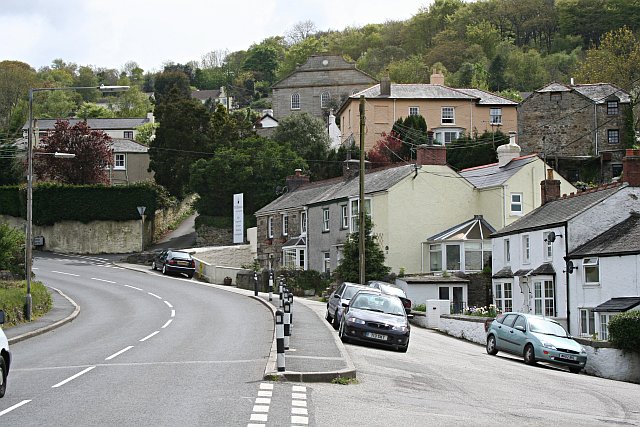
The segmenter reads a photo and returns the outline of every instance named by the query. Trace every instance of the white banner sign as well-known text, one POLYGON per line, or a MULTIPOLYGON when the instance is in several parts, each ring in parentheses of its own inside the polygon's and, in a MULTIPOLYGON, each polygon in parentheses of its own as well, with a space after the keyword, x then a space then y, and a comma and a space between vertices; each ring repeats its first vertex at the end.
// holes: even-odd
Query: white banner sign
POLYGON ((243 212, 243 193, 234 194, 233 204, 234 202, 233 211, 233 216, 234 220, 233 229, 233 243, 244 243, 244 235, 243 212))

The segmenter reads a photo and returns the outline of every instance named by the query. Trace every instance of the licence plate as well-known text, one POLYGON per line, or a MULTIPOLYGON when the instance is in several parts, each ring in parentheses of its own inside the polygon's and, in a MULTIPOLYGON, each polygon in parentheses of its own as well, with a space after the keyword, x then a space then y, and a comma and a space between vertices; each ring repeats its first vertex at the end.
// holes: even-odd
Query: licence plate
POLYGON ((177 264, 181 266, 188 266, 189 263, 186 261, 178 261, 178 263, 177 264))
POLYGON ((369 332, 365 332, 365 335, 366 337, 375 339, 382 340, 386 341, 388 338, 386 335, 369 332))
POLYGON ((562 359, 570 360, 575 361, 577 360, 577 357, 573 355, 561 354, 559 354, 558 357, 562 359))

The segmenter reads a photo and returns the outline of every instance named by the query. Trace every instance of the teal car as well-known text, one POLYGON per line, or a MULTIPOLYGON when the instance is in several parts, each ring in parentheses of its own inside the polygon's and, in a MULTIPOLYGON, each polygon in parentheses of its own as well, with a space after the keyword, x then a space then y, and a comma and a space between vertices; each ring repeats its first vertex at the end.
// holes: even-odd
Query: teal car
POLYGON ((587 361, 587 354, 585 349, 571 337, 559 323, 551 319, 524 313, 510 313, 500 314, 489 326, 487 331, 486 350, 488 354, 494 355, 502 351, 523 357, 525 363, 532 365, 538 362, 546 362, 568 368, 571 373, 579 373, 584 367, 587 361))

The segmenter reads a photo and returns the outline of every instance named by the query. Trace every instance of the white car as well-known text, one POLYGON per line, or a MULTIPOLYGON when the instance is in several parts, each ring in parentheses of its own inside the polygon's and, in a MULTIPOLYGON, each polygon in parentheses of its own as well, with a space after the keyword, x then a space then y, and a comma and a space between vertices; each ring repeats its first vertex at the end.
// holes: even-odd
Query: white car
MULTIPOLYGON (((10 355, 8 340, 2 329, 0 327, 0 399, 4 396, 6 391, 7 377, 9 372, 11 360, 11 353, 10 355)), ((0 324, 4 324, 5 320, 5 315, 4 311, 0 310, 0 324)))

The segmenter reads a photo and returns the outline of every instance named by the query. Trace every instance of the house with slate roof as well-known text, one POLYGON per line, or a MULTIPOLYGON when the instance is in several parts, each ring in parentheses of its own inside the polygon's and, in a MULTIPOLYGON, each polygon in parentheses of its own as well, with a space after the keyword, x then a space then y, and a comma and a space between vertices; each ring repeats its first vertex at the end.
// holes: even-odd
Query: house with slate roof
POLYGON ((191 98, 199 100, 203 104, 208 102, 214 105, 220 104, 224 106, 229 110, 233 110, 233 97, 227 95, 224 85, 220 89, 204 90, 193 90, 191 93, 191 98))
POLYGON ((351 95, 342 105, 336 114, 340 119, 341 132, 343 144, 360 139, 360 125, 359 100, 362 95, 365 99, 365 117, 367 129, 365 137, 365 150, 371 150, 381 138, 383 133, 388 134, 396 120, 412 115, 420 115, 424 117, 429 130, 434 132, 435 141, 439 144, 446 144, 466 134, 482 133, 486 131, 501 131, 505 133, 517 131, 517 103, 489 92, 477 89, 458 89, 445 86, 443 75, 433 73, 429 84, 393 84, 386 78, 376 85, 351 95))
POLYGON ((519 143, 525 154, 538 153, 563 176, 572 182, 581 181, 610 182, 613 177, 619 176, 622 171, 622 159, 624 155, 626 134, 625 122, 632 106, 629 94, 617 86, 606 83, 570 85, 552 82, 530 94, 518 107, 518 127, 519 143))
POLYGON ((148 152, 149 148, 146 146, 129 139, 113 138, 111 142, 114 155, 114 162, 109 171, 109 178, 112 185, 126 184, 144 181, 153 181, 154 176, 153 172, 148 171, 150 160, 148 152))
MULTIPOLYGON (((571 334, 600 332, 609 315, 609 305, 601 306, 614 298, 637 297, 639 280, 638 243, 635 213, 640 212, 640 150, 627 150, 624 160, 624 183, 618 183, 557 198, 558 190, 547 191, 543 205, 492 235, 492 287, 494 303, 501 311, 519 311, 550 317, 563 322, 571 334), (604 313, 604 317, 595 314, 604 313)), ((557 187, 559 183, 547 182, 547 188, 557 187)), ((626 307, 635 307, 630 299, 626 307)))

